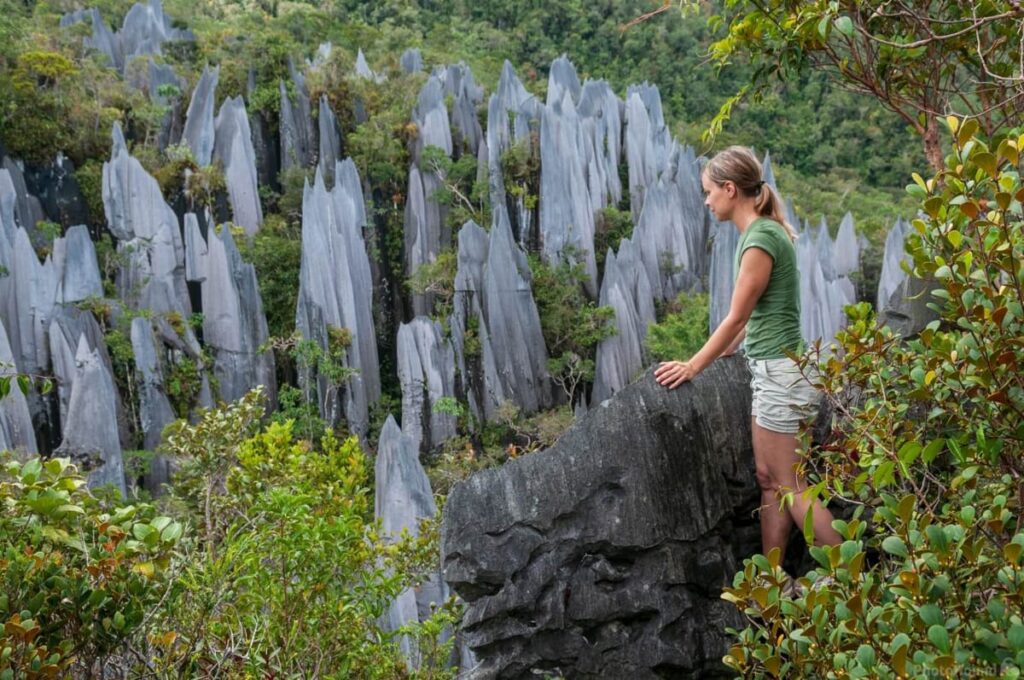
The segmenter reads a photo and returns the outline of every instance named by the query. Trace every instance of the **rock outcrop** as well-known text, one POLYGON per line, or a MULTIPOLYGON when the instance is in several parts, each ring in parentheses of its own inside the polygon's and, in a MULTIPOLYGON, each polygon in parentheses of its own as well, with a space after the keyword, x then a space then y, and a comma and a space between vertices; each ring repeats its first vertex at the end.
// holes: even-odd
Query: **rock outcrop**
MULTIPOLYGON (((188 319, 192 311, 184 274, 184 246, 177 217, 169 205, 165 202, 158 183, 128 151, 119 124, 114 124, 111 161, 104 163, 102 193, 108 228, 118 241, 117 248, 125 260, 116 279, 121 297, 132 309, 148 309, 155 313, 176 315, 182 320, 188 319)), ((190 329, 185 325, 181 340, 195 356, 199 353, 198 344, 190 329)))
POLYGON ((206 166, 211 164, 216 132, 214 114, 215 99, 220 67, 210 68, 208 64, 203 70, 202 74, 192 94, 186 117, 182 140, 191 150, 197 165, 206 166))
POLYGON ((334 186, 334 171, 336 163, 342 159, 341 134, 337 119, 325 95, 321 95, 319 102, 318 128, 319 132, 319 145, 318 166, 325 179, 327 185, 334 186))
POLYGON ((343 415, 351 431, 365 436, 369 423, 369 406, 379 399, 381 391, 376 340, 372 312, 372 278, 362 230, 366 222, 365 205, 358 175, 351 158, 337 164, 335 171, 336 181, 333 190, 328 191, 318 171, 313 184, 304 186, 302 217, 302 245, 296 326, 304 338, 316 341, 324 352, 332 351, 331 334, 346 328, 352 340, 345 351, 345 365, 357 372, 342 386, 332 385, 325 375, 317 376, 321 415, 331 423, 338 423, 343 415))
POLYGON ((539 232, 543 256, 551 263, 568 262, 582 264, 587 277, 585 287, 592 298, 596 298, 598 278, 594 248, 595 220, 594 209, 587 178, 587 155, 581 121, 573 95, 579 93, 579 83, 571 66, 551 70, 548 89, 548 103, 541 112, 540 138, 541 168, 539 202, 539 232))
POLYGON ((749 375, 741 358, 719 360, 693 382, 671 391, 658 386, 649 374, 582 418, 549 450, 516 459, 501 467, 476 474, 453 489, 445 505, 442 528, 442 555, 445 580, 468 604, 461 632, 480 662, 474 678, 531 678, 544 671, 573 678, 644 677, 728 677, 719 661, 731 642, 724 628, 741 625, 740 613, 718 596, 745 557, 759 547, 758 523, 749 515, 759 499, 749 441, 749 375))
POLYGON ((203 260, 205 276, 201 282, 204 342, 214 353, 213 371, 218 383, 218 397, 227 402, 235 401, 258 385, 264 385, 270 409, 276 402, 275 368, 272 352, 259 350, 269 337, 254 266, 243 261, 227 225, 221 225, 219 230, 212 230, 206 242, 203 260))
POLYGON ((224 100, 215 121, 215 145, 213 157, 222 163, 227 191, 232 213, 232 221, 243 228, 248 236, 254 235, 262 224, 263 216, 260 200, 255 150, 245 104, 240 96, 224 100))
POLYGON ((282 170, 294 167, 307 168, 312 164, 317 146, 316 129, 312 120, 310 98, 305 82, 305 77, 289 60, 289 72, 293 87, 294 99, 290 96, 283 80, 279 82, 280 100, 280 116, 279 120, 280 140, 280 162, 282 170))
POLYGON ((442 399, 454 399, 455 358, 450 341, 444 339, 440 324, 426 317, 416 317, 410 323, 401 325, 397 337, 397 371, 402 390, 402 431, 414 441, 419 449, 431 450, 456 434, 456 417, 437 409, 442 399))
POLYGON ((486 138, 481 148, 486 151, 485 162, 480 164, 486 167, 491 205, 503 205, 509 214, 514 236, 519 243, 525 245, 536 239, 536 225, 532 222, 536 212, 526 207, 523 196, 511 197, 506 195, 501 164, 503 155, 515 144, 529 144, 531 131, 539 130, 540 102, 526 90, 516 75, 511 63, 505 60, 496 91, 489 97, 486 138))
POLYGON ((615 334, 601 341, 596 352, 594 387, 591 396, 591 402, 596 405, 627 385, 641 372, 646 364, 647 353, 645 343, 648 326, 655 321, 654 300, 646 269, 642 265, 634 239, 627 239, 621 243, 618 255, 608 251, 599 301, 600 306, 610 305, 615 313, 614 322, 615 334))
POLYGON ((524 415, 555 404, 550 376, 547 370, 547 353, 541 329, 539 315, 532 293, 530 272, 525 253, 513 241, 507 216, 500 206, 494 210, 494 223, 489 234, 475 223, 467 222, 458 234, 458 265, 455 282, 454 309, 450 324, 461 393, 466 397, 472 413, 478 419, 493 420, 503 402, 511 401, 524 415))
POLYGON ((96 350, 91 350, 83 336, 79 341, 75 357, 77 369, 69 400, 63 440, 55 454, 68 457, 81 469, 88 472, 88 484, 93 487, 109 485, 118 490, 123 496, 126 492, 123 462, 116 415, 116 393, 112 377, 96 350))
MULTIPOLYGON (((37 452, 36 439, 26 397, 16 384, 12 384, 9 394, 0 401, 0 450, 11 450, 29 453, 37 452)), ((2 319, 0 319, 0 375, 12 375, 16 374, 14 357, 2 319)))
POLYGON ((112 67, 123 73, 133 59, 140 56, 161 54, 164 43, 171 41, 195 41, 195 36, 190 30, 174 28, 171 18, 163 12, 161 0, 151 0, 146 4, 139 3, 132 6, 126 14, 120 31, 114 32, 106 25, 98 9, 86 9, 65 14, 60 21, 60 26, 65 27, 81 22, 91 23, 92 35, 85 37, 84 44, 106 55, 112 67))
POLYGON ((46 239, 36 228, 37 223, 45 219, 41 203, 37 197, 29 193, 22 164, 5 156, 3 160, 3 168, 0 172, 6 171, 7 176, 0 185, 0 190, 5 196, 0 201, 6 203, 11 200, 9 196, 13 194, 13 213, 16 225, 25 229, 33 245, 37 247, 46 244, 46 239))
MULTIPOLYGON (((375 470, 375 517, 381 521, 382 535, 396 540, 405 529, 412 536, 418 536, 420 520, 434 517, 437 511, 430 485, 425 471, 420 463, 417 442, 398 427, 393 417, 389 416, 380 434, 375 470)), ((426 620, 432 613, 432 606, 438 606, 449 596, 439 570, 417 588, 404 590, 391 604, 383 622, 385 630, 393 631, 407 624, 426 620)), ((419 667, 419 654, 408 638, 402 637, 400 643, 403 654, 413 667, 419 667)))

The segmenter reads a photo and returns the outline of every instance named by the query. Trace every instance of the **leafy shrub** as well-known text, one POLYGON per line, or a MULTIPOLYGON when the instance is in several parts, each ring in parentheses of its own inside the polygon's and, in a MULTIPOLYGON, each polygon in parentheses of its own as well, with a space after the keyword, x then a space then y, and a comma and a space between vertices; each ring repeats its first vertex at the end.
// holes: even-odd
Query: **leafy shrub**
POLYGON ((978 122, 949 118, 952 148, 942 171, 928 181, 916 175, 907 192, 921 201, 923 211, 908 244, 913 276, 938 286, 932 293, 941 318, 907 342, 880 325, 866 304, 848 308, 851 324, 836 337, 840 349, 823 366, 822 385, 841 415, 834 441, 817 454, 821 480, 809 492, 851 499, 870 512, 870 519, 833 523, 846 540, 840 546, 811 549, 818 566, 803 582, 810 590, 796 599, 780 597, 779 554, 753 557, 723 596, 745 611, 751 622, 724 661, 744 676, 873 677, 957 677, 970 673, 1017 678, 1024 661, 1024 597, 1021 477, 1024 472, 1024 349, 1019 342, 1024 326, 1024 291, 1019 284, 1024 258, 1024 195, 1018 170, 1024 138, 1019 128, 989 140, 977 137, 978 122), (850 405, 843 394, 859 393, 859 404, 850 405))
POLYGON ((453 302, 455 291, 455 279, 458 264, 456 252, 449 250, 439 253, 435 261, 421 264, 406 281, 406 286, 412 293, 421 295, 430 294, 434 296, 434 312, 432 316, 438 320, 446 327, 450 316, 453 310, 453 302))
POLYGON ((0 632, 0 674, 4 677, 57 677, 75 670, 86 674, 103 665, 107 657, 120 653, 130 638, 143 626, 148 612, 167 594, 169 566, 184 529, 181 524, 158 514, 151 505, 115 503, 111 507, 102 503, 85 488, 85 480, 67 459, 42 460, 36 457, 22 463, 4 453, 0 473, 0 500, 5 510, 0 516, 0 534, 5 538, 0 564, 0 618, 5 622, 0 632))
POLYGON ((598 213, 595 228, 594 246, 596 260, 599 268, 603 268, 608 249, 617 250, 621 241, 632 236, 634 226, 629 210, 622 210, 612 205, 604 208, 598 213))
POLYGON ((277 215, 267 217, 262 228, 250 239, 239 239, 239 247, 244 259, 254 265, 264 310, 266 314, 269 335, 273 337, 289 337, 295 329, 295 310, 297 306, 299 274, 301 263, 301 242, 298 233, 293 233, 277 215))
MULTIPOLYGON (((177 634, 162 656, 168 674, 225 673, 268 675, 384 678, 401 677, 407 672, 399 654, 396 635, 381 630, 376 622, 396 595, 437 569, 437 519, 422 524, 418 538, 384 539, 373 521, 373 495, 368 486, 369 462, 354 437, 342 442, 326 431, 317 450, 293 437, 292 422, 274 423, 258 432, 264 399, 256 390, 228 408, 205 412, 195 426, 181 422, 172 427, 166 445, 180 462, 179 497, 203 528, 192 562, 185 570, 176 602, 162 611, 161 627, 177 634)), ((435 653, 420 667, 432 677, 448 677, 439 664, 451 647, 437 642, 444 624, 453 622, 451 606, 442 603, 431 622, 403 631, 435 653)))
POLYGON ((599 306, 587 299, 582 287, 586 274, 582 264, 571 265, 565 262, 554 267, 532 254, 529 259, 533 279, 531 285, 538 309, 543 334, 550 359, 548 368, 554 378, 563 388, 571 400, 582 385, 593 380, 596 349, 601 340, 615 333, 611 320, 615 311, 609 306, 599 306))
POLYGON ((709 335, 709 302, 707 293, 694 294, 680 293, 672 305, 666 311, 662 321, 649 326, 645 343, 654 359, 663 361, 688 359, 700 350, 709 335))

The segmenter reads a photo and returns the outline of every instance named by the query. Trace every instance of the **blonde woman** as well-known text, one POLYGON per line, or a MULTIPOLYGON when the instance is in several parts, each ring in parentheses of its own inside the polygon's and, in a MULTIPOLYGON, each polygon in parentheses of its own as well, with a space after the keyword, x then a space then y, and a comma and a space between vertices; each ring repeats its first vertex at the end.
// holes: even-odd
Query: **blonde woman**
MULTIPOLYGON (((706 204, 719 221, 732 221, 740 233, 735 259, 736 280, 729 313, 700 350, 688 360, 663 362, 655 371, 656 381, 671 389, 695 377, 715 359, 733 353, 744 339, 752 378, 752 438, 757 480, 761 490, 761 535, 764 554, 777 546, 783 555, 793 523, 801 527, 812 504, 801 494, 808 485, 797 472, 797 436, 801 423, 814 415, 819 395, 787 353, 800 353, 803 348, 800 326, 800 288, 794 244, 796 233, 784 218, 780 197, 763 179, 762 166, 750 149, 733 145, 719 153, 706 164, 701 178, 706 204), (792 502, 779 507, 782 496, 792 492, 792 502)), ((832 514, 816 500, 813 505, 813 526, 816 545, 836 545, 842 539, 832 527, 832 514)))

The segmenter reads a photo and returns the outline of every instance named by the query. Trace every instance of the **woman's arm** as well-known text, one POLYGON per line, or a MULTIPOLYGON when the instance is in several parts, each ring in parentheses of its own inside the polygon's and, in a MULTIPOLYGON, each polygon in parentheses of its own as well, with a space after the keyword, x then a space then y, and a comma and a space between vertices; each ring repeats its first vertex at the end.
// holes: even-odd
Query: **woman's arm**
POLYGON ((735 354, 746 335, 746 326, 744 326, 731 344, 720 356, 721 357, 730 356, 735 354))
POLYGON ((734 343, 745 330, 746 324, 757 302, 767 286, 774 261, 767 252, 757 247, 752 247, 743 252, 729 313, 699 351, 687 361, 673 361, 662 363, 655 371, 655 377, 659 384, 674 388, 686 381, 691 380, 734 343))

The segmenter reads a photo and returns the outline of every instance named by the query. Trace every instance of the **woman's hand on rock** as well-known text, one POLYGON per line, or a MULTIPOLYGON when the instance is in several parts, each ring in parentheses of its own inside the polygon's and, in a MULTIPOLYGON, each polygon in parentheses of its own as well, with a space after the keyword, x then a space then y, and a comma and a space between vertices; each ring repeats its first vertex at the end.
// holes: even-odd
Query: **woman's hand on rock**
POLYGON ((674 361, 668 361, 660 364, 655 370, 654 375, 657 382, 661 385, 665 386, 670 389, 674 389, 684 382, 691 380, 697 375, 698 371, 696 371, 690 362, 674 361))

